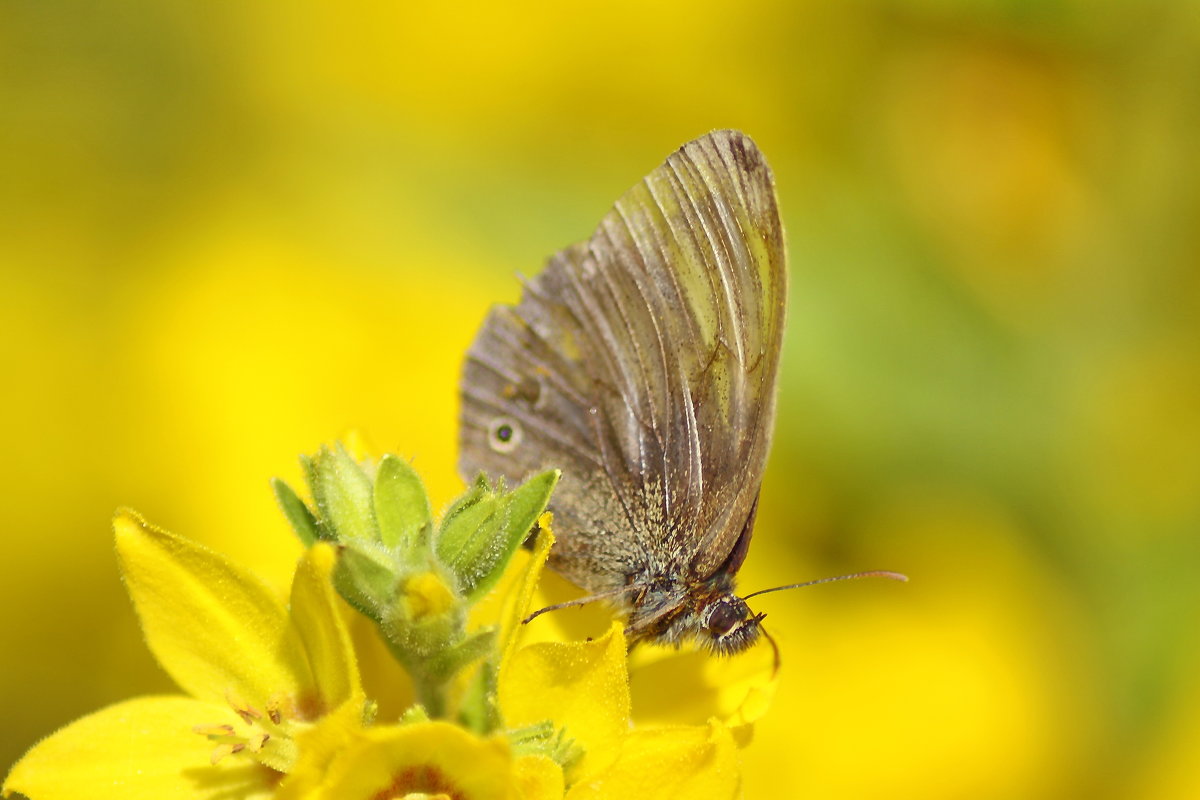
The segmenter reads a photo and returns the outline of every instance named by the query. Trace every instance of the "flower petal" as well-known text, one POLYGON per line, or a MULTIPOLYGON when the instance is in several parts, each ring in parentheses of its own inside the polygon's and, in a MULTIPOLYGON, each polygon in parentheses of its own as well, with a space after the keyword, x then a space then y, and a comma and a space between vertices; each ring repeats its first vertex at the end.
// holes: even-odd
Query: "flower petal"
POLYGON ((117 548, 122 571, 152 653, 180 687, 197 698, 222 702, 232 700, 263 706, 284 696, 297 697, 312 681, 302 645, 280 600, 254 575, 201 545, 148 525, 132 511, 120 511, 114 521, 117 548))
POLYGON ((740 793, 740 778, 737 748, 729 729, 717 720, 711 720, 707 726, 688 726, 636 730, 627 737, 617 760, 606 770, 573 786, 566 796, 568 800, 603 800, 635 797, 645 800, 656 798, 675 800, 715 800, 738 797, 740 793))
POLYGON ((626 647, 622 626, 615 622, 605 636, 590 642, 565 643, 547 642, 530 645, 517 651, 499 676, 499 704, 507 726, 517 727, 549 720, 565 728, 567 735, 583 748, 585 754, 574 774, 588 775, 603 769, 617 756, 621 740, 629 731, 630 699, 626 662, 626 647))
POLYGON ((374 621, 346 606, 342 615, 343 621, 350 633, 357 659, 359 671, 366 695, 377 705, 377 717, 382 720, 394 720, 399 718, 416 700, 411 678, 388 649, 374 621))
POLYGON ((359 742, 364 731, 363 722, 362 703, 355 698, 321 718, 314 724, 296 735, 295 739, 299 754, 276 793, 275 800, 301 800, 320 788, 332 762, 359 742))
POLYGON ((551 512, 544 512, 538 520, 539 532, 532 548, 529 560, 512 595, 511 604, 503 618, 500 642, 501 662, 500 671, 503 672, 507 663, 516 649, 523 622, 527 615, 549 552, 555 541, 551 528, 552 516, 551 512))
POLYGON ((368 800, 372 798, 435 795, 442 794, 466 800, 515 800, 518 791, 508 744, 500 738, 481 739, 461 728, 445 722, 422 722, 364 729, 348 740, 329 766, 319 787, 302 795, 307 800, 368 800))
POLYGON ((564 792, 564 779, 562 767, 549 756, 535 754, 518 758, 514 766, 518 786, 523 800, 562 800, 564 792))
POLYGON ((732 728, 739 725, 749 735, 748 725, 760 718, 769 707, 778 679, 775 651, 766 641, 747 651, 731 657, 716 658, 697 650, 675 650, 658 647, 640 647, 630 657, 631 689, 637 724, 700 724, 712 716, 720 719, 732 728))
POLYGON ((248 799, 269 797, 279 774, 249 759, 227 758, 214 765, 211 761, 213 744, 192 729, 197 724, 239 724, 239 719, 226 705, 217 705, 179 696, 138 698, 113 705, 80 719, 35 745, 12 769, 2 789, 5 796, 15 791, 37 800, 74 800, 81 797, 118 796, 124 798, 154 800, 228 798, 248 799))
POLYGON ((297 567, 291 591, 291 620, 304 647, 315 684, 311 693, 319 702, 319 708, 309 710, 307 718, 311 719, 362 693, 361 681, 349 632, 341 616, 338 599, 333 590, 330 577, 336 558, 333 548, 322 542, 309 549, 297 567))

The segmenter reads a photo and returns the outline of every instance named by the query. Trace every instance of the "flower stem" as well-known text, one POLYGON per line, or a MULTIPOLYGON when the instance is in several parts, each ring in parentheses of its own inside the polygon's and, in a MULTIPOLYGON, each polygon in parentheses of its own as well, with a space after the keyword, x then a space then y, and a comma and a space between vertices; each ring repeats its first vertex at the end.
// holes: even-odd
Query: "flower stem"
POLYGON ((428 659, 415 655, 407 648, 385 636, 384 641, 388 649, 396 660, 403 666, 412 679, 416 703, 423 707, 430 719, 444 719, 447 712, 446 689, 446 681, 426 669, 428 659))
POLYGON ((427 675, 414 674, 413 679, 417 702, 424 708, 431 719, 441 719, 446 717, 446 705, 445 686, 442 681, 427 675))

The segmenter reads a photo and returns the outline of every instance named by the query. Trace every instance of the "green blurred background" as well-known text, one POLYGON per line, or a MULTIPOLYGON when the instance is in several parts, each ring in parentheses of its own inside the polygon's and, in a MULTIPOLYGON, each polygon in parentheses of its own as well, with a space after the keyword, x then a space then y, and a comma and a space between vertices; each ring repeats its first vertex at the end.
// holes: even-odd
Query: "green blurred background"
POLYGON ((515 272, 534 273, 551 252, 586 235, 620 193, 682 143, 715 127, 741 127, 759 142, 775 171, 791 252, 791 293, 776 442, 743 586, 746 590, 870 567, 905 570, 912 583, 861 582, 760 598, 785 657, 781 694, 744 758, 748 797, 1191 798, 1200 796, 1200 166, 1200 18, 1190 2, 714 2, 255 4, 9 0, 0 5, 0 398, 5 557, 0 590, 0 768, 57 726, 113 700, 172 688, 145 650, 117 574, 108 525, 114 507, 128 503, 159 524, 209 543, 285 586, 297 550, 271 500, 269 476, 300 480, 294 456, 356 427, 377 446, 413 456, 440 504, 453 497, 458 362, 490 302, 516 300, 515 272))

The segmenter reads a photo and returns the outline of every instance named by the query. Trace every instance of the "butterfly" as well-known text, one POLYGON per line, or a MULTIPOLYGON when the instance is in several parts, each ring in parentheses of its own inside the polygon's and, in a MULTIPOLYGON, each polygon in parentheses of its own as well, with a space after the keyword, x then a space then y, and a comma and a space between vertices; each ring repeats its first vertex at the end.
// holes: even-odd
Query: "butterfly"
POLYGON ((557 539, 548 565, 596 598, 608 599, 626 615, 628 640, 679 644, 690 639, 722 655, 742 651, 758 640, 762 621, 735 592, 735 576, 747 554, 773 428, 787 285, 785 245, 772 174, 758 147, 742 132, 720 129, 684 145, 618 200, 588 240, 554 254, 540 274, 525 282, 520 303, 493 307, 466 355, 461 382, 460 472, 467 481, 480 472, 514 482, 553 466, 563 473, 551 502, 557 539))

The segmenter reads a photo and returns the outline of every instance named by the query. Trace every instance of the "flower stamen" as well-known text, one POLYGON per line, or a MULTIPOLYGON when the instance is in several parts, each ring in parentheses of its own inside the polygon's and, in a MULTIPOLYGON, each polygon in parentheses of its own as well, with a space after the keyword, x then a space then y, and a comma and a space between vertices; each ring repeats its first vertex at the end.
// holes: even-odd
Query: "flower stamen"
POLYGON ((197 725, 192 728, 193 732, 211 738, 223 736, 232 736, 236 733, 234 729, 231 725, 225 724, 219 724, 217 725, 197 725))
POLYGON ((254 725, 257 721, 262 719, 262 715, 254 709, 250 707, 239 707, 234 704, 233 709, 242 719, 248 725, 254 725))
MULTIPOLYGON (((285 749, 275 748, 275 755, 286 752, 289 741, 288 731, 282 727, 284 717, 278 701, 271 701, 264 712, 230 696, 228 700, 232 709, 250 730, 240 733, 233 725, 225 723, 193 726, 192 730, 217 744, 209 758, 214 765, 226 757, 244 752, 258 757, 274 734, 279 734, 277 744, 285 749), (274 731, 263 730, 264 727, 275 727, 274 731)), ((265 760, 268 766, 279 768, 275 758, 265 760)))

